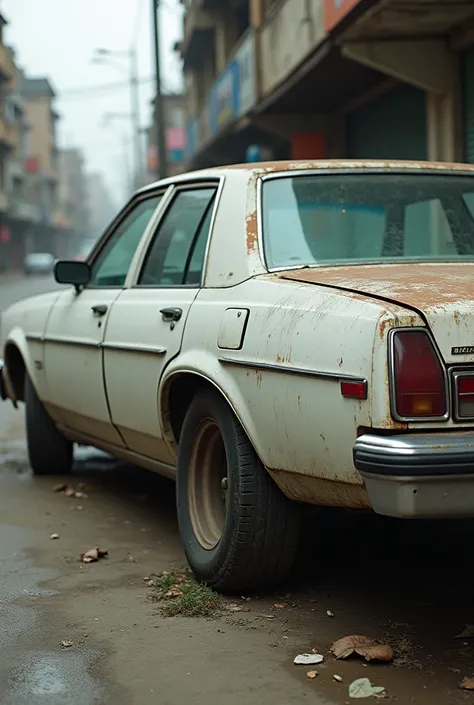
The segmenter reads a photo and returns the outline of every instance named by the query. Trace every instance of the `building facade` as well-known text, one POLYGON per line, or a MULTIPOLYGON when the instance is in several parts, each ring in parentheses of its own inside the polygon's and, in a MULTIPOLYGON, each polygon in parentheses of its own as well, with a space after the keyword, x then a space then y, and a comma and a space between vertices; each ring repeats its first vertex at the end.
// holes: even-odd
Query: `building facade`
POLYGON ((77 250, 81 242, 90 236, 90 209, 84 158, 82 151, 77 148, 73 147, 59 150, 58 168, 59 184, 59 198, 60 210, 64 215, 71 230, 69 246, 70 251, 77 250))
POLYGON ((189 0, 185 4, 183 39, 178 48, 183 60, 187 125, 187 166, 192 167, 262 158, 380 158, 391 159, 402 158, 474 162, 474 3, 449 3, 433 0, 237 0, 189 0))

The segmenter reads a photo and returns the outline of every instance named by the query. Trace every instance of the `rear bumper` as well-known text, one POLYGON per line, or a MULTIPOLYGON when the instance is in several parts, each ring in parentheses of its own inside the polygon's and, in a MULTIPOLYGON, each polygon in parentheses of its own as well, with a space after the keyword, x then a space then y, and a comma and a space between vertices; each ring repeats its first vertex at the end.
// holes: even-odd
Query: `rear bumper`
POLYGON ((353 449, 354 464, 363 477, 374 512, 384 515, 403 518, 451 518, 474 517, 474 432, 457 432, 439 434, 410 434, 394 436, 381 436, 366 434, 358 438, 353 449))
POLYGON ((6 400, 7 396, 4 378, 3 372, 4 368, 4 361, 0 359, 0 399, 2 400, 6 400))

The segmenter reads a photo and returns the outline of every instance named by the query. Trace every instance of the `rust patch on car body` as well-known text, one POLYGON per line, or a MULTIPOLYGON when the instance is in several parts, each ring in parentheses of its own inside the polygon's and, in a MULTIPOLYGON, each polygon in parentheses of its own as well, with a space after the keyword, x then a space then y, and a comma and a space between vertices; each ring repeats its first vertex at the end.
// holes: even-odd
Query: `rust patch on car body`
POLYGON ((474 165, 452 162, 438 162, 403 160, 279 160, 262 162, 233 164, 220 167, 215 170, 241 170, 261 174, 272 172, 303 170, 362 170, 366 169, 409 170, 426 170, 438 172, 459 171, 474 174, 474 165))
POLYGON ((307 268, 303 270, 284 271, 277 275, 282 278, 300 282, 319 284, 361 293, 411 306, 421 310, 469 301, 474 301, 474 263, 461 263, 457 264, 445 263, 398 263, 394 264, 374 264, 307 268))
POLYGON ((247 252, 250 253, 256 250, 257 243, 258 237, 257 220, 257 216, 256 211, 246 216, 246 238, 247 252))
POLYGON ((361 478, 359 484, 344 482, 340 480, 330 480, 326 478, 281 470, 269 470, 270 474, 283 493, 288 497, 296 501, 322 506, 327 506, 360 509, 371 509, 371 505, 366 488, 361 478))

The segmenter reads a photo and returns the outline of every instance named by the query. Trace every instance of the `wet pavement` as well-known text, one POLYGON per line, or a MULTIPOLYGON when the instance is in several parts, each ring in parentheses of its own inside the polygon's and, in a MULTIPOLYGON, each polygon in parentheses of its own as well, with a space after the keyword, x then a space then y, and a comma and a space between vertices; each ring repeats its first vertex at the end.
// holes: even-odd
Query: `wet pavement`
MULTIPOLYGON (((0 403, 0 658, 0 705, 89 705, 106 702, 115 705, 240 705, 244 702, 253 705, 343 705, 349 702, 348 684, 356 678, 367 677, 376 685, 385 686, 389 701, 409 705, 457 705, 474 702, 474 694, 458 689, 463 676, 474 676, 474 638, 454 638, 474 621, 473 581, 470 559, 474 537, 474 522, 398 522, 375 517, 323 512, 308 521, 299 559, 291 580, 272 594, 252 595, 249 601, 233 597, 245 609, 214 619, 164 618, 151 597, 143 577, 165 570, 180 569, 185 565, 178 534, 172 483, 137 468, 123 465, 88 448, 79 451, 70 484, 88 483, 87 498, 69 498, 51 489, 64 478, 33 478, 27 464, 22 411, 0 403), (336 661, 328 652, 333 641, 349 634, 364 634, 392 644, 396 655, 393 664, 366 664, 361 660, 336 661), (294 656, 317 649, 326 656, 314 681, 305 677, 309 668, 293 665, 294 656), (80 553, 96 545, 108 550, 109 558, 87 565, 78 561, 80 553)), ((20 296, 52 288, 52 281, 35 280, 0 283, 0 309, 20 296)))

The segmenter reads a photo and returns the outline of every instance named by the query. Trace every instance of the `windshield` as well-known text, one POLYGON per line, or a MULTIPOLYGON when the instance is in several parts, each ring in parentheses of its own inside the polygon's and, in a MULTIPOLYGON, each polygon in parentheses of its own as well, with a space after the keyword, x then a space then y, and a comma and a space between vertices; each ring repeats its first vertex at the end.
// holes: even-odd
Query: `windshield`
POLYGON ((474 177, 443 174, 353 174, 301 175, 264 180, 262 187, 262 216, 264 253, 268 269, 320 264, 393 261, 427 261, 434 260, 453 261, 474 260, 474 177))

